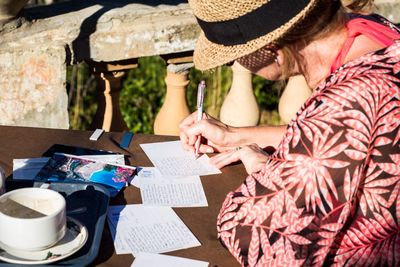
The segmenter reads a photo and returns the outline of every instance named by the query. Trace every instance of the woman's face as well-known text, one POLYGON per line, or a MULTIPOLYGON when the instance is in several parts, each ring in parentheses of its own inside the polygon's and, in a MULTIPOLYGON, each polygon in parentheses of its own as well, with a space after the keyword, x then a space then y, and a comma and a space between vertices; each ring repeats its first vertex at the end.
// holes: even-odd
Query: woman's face
POLYGON ((270 47, 264 47, 252 53, 237 59, 238 63, 253 73, 258 75, 268 80, 274 81, 284 79, 281 66, 282 60, 283 55, 281 51, 277 49, 273 49, 270 47))
MULTIPOLYGON (((278 62, 274 62, 267 65, 260 69, 256 72, 254 73, 268 80, 273 81, 283 80, 284 79, 282 69, 278 62)), ((277 60, 279 60, 278 57, 277 60)))

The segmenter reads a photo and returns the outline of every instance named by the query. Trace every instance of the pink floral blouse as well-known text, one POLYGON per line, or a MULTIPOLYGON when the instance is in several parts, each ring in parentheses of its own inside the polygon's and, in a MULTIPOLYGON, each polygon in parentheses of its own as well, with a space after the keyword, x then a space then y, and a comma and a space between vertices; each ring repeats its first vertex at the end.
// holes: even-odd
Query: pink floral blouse
POLYGON ((228 194, 216 222, 220 240, 243 266, 400 266, 400 77, 400 41, 396 41, 393 45, 345 64, 333 73, 313 94, 290 124, 284 138, 261 172, 248 176, 243 184, 235 191, 228 194))

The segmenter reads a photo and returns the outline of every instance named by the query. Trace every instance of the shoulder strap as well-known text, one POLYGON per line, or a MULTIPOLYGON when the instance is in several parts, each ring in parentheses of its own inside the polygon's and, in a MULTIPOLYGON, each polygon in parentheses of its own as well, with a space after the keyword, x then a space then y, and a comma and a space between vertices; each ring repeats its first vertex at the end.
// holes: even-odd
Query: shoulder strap
POLYGON ((356 18, 352 19, 346 23, 346 27, 348 31, 348 36, 342 48, 331 67, 331 72, 335 71, 335 70, 341 66, 353 43, 355 38, 360 35, 364 35, 372 40, 385 46, 385 47, 389 46, 393 44, 394 40, 400 39, 400 33, 396 31, 396 30, 377 22, 363 18, 356 18))

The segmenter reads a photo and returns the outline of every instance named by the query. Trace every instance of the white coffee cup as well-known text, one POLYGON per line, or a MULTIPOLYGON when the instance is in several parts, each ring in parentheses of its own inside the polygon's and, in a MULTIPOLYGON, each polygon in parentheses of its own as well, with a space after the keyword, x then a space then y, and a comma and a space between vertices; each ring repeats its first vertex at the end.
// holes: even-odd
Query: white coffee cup
POLYGON ((35 188, 24 188, 14 190, 0 196, 0 245, 4 248, 19 250, 34 251, 42 250, 53 245, 63 238, 66 230, 66 202, 63 196, 59 193, 51 189, 35 188))

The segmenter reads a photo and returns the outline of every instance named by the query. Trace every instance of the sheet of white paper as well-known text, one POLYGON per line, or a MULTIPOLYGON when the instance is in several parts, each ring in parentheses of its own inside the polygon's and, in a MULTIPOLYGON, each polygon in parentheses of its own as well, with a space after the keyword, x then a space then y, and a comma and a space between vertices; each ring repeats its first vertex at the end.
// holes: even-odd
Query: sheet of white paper
POLYGON ((150 205, 155 205, 177 207, 204 207, 208 205, 201 181, 199 176, 190 176, 185 178, 173 179, 142 179, 140 182, 140 190, 143 204, 150 205))
MULTIPOLYGON (((20 179, 33 180, 39 172, 49 159, 47 156, 42 158, 15 159, 13 161, 13 179, 20 179)), ((81 157, 102 162, 113 164, 118 164, 123 165, 125 164, 124 155, 120 154, 113 154, 109 155, 85 155, 81 157)))
POLYGON ((107 215, 110 222, 110 228, 115 227, 115 238, 119 243, 114 242, 117 255, 123 253, 125 246, 129 247, 130 251, 134 256, 140 252, 160 253, 193 247, 200 246, 201 244, 177 215, 170 207, 151 206, 134 204, 135 205, 117 206, 110 206, 107 215))
POLYGON ((13 162, 13 179, 20 179, 33 180, 38 173, 41 169, 47 162, 49 159, 48 157, 44 157, 42 158, 38 158, 18 159, 14 159, 13 162))
POLYGON ((133 263, 130 267, 161 267, 159 266, 166 267, 188 267, 186 266, 195 267, 208 267, 209 263, 207 262, 179 257, 173 256, 163 255, 151 253, 141 253, 137 254, 133 263))
POLYGON ((139 188, 140 188, 140 184, 142 180, 146 180, 163 179, 167 177, 165 176, 163 176, 157 168, 153 167, 137 167, 136 171, 136 175, 134 177, 131 182, 131 184, 139 188))
POLYGON ((168 176, 188 176, 199 175, 201 176, 222 173, 219 169, 209 163, 209 157, 204 154, 200 158, 196 159, 194 154, 188 151, 185 151, 182 146, 181 141, 173 141, 171 142, 163 142, 142 144, 140 145, 155 167, 157 167, 162 174, 168 176))
POLYGON ((124 156, 123 154, 111 154, 107 155, 84 155, 80 157, 85 158, 92 160, 98 161, 106 163, 111 164, 125 165, 125 161, 124 156))
POLYGON ((114 245, 116 253, 117 254, 131 254, 131 251, 128 245, 125 241, 122 234, 117 235, 116 232, 116 227, 115 223, 117 223, 117 222, 112 220, 110 216, 107 216, 108 223, 111 235, 114 241, 114 245))

